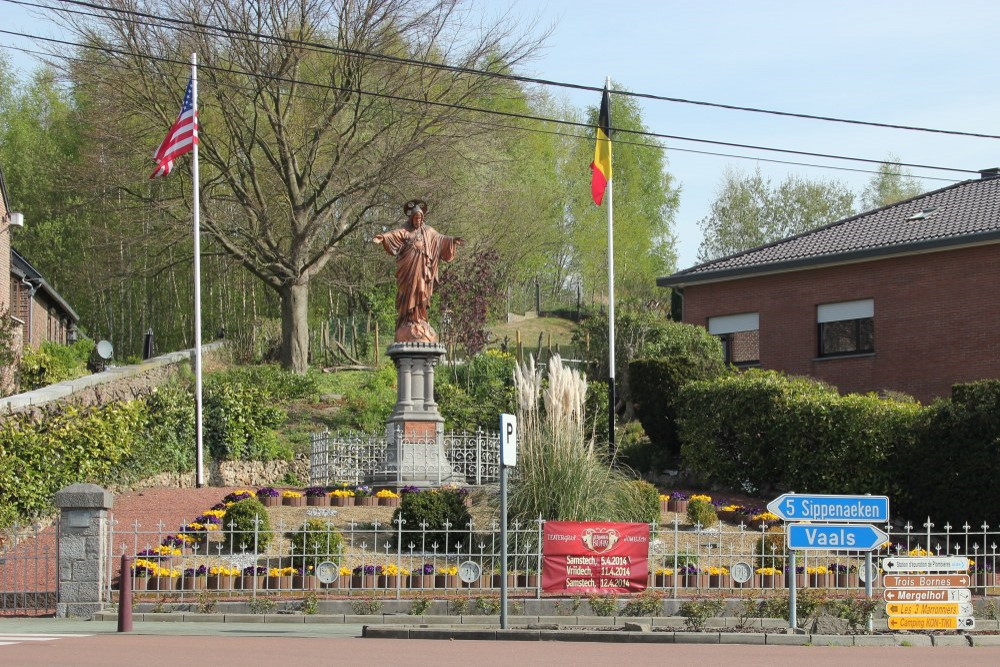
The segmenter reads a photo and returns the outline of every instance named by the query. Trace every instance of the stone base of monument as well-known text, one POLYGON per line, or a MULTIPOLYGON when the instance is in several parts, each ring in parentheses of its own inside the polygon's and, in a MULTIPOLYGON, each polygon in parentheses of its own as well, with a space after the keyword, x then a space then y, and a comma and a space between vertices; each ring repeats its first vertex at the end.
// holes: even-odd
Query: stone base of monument
POLYGON ((445 346, 436 343, 402 342, 390 346, 386 352, 392 358, 397 370, 397 402, 387 423, 386 436, 388 444, 387 456, 384 466, 374 474, 372 481, 380 483, 396 482, 417 486, 438 486, 445 483, 465 482, 454 471, 444 454, 443 421, 434 398, 434 368, 445 355, 445 346))

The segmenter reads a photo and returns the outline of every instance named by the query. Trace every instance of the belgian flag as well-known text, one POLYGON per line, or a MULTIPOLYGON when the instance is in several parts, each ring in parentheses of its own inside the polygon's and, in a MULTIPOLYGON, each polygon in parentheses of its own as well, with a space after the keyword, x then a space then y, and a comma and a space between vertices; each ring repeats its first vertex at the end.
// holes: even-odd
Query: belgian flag
POLYGON ((610 115, 610 100, 609 91, 606 85, 603 92, 596 132, 596 142, 594 159, 590 166, 592 171, 592 196, 596 205, 600 206, 608 183, 612 177, 610 115))

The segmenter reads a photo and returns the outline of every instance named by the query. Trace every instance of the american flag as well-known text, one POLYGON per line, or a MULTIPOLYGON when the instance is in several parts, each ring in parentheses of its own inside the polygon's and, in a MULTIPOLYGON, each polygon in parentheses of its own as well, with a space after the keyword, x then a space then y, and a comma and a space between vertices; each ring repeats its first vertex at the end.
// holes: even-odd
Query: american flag
POLYGON ((166 137, 154 154, 153 158, 157 165, 156 170, 151 174, 150 179, 168 175, 173 167, 174 159, 192 150, 194 145, 198 143, 198 131, 197 116, 194 110, 193 89, 193 81, 189 79, 179 115, 171 127, 166 137))

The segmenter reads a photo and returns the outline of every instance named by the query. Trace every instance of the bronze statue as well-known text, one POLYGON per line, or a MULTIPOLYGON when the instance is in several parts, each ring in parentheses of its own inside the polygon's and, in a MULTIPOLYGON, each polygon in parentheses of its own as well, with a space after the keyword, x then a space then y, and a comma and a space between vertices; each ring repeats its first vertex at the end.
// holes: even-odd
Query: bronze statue
POLYGON ((403 209, 408 219, 403 227, 374 237, 372 242, 381 244, 386 252, 396 257, 397 295, 396 299, 397 315, 395 342, 437 342, 437 334, 428 322, 428 310, 434 287, 438 280, 439 262, 453 260, 458 246, 464 243, 463 239, 443 235, 425 224, 427 205, 424 200, 414 199, 405 203, 403 209))

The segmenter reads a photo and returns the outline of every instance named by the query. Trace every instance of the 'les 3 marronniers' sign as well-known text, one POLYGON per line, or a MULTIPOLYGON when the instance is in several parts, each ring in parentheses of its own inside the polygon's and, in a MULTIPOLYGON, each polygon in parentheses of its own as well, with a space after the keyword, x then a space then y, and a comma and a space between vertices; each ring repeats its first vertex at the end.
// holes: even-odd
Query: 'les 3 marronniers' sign
POLYGON ((641 523, 573 522, 549 521, 544 524, 542 585, 545 592, 608 593, 640 592, 646 588, 648 576, 649 525, 641 523))

